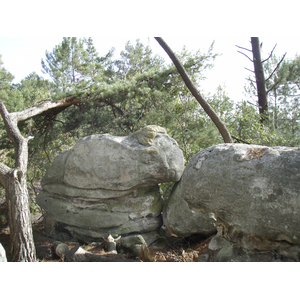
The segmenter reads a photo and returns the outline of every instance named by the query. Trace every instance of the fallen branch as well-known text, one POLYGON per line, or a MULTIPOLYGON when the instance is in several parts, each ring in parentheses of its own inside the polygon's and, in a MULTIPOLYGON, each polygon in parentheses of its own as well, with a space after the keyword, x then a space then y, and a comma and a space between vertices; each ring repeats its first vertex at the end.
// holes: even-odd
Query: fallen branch
POLYGON ((70 96, 61 99, 57 101, 49 100, 46 101, 36 106, 32 107, 29 108, 19 112, 14 112, 10 113, 10 117, 17 123, 19 121, 24 121, 51 109, 57 108, 60 107, 67 107, 73 105, 78 104, 82 101, 76 98, 76 96, 70 96))

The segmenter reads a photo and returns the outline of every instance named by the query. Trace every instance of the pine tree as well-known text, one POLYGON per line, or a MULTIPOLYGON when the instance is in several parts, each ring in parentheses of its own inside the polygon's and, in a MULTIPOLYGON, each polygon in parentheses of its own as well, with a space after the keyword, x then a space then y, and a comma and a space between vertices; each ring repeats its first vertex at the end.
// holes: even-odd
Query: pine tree
POLYGON ((60 45, 55 46, 52 52, 46 51, 46 61, 41 60, 42 68, 43 73, 49 75, 53 81, 57 89, 62 91, 63 93, 70 92, 82 83, 82 77, 81 72, 82 64, 82 60, 84 56, 83 42, 80 38, 78 42, 77 37, 67 38, 65 37, 60 45))
MULTIPOLYGON (((198 112, 195 100, 190 97, 190 93, 183 83, 181 78, 173 64, 166 65, 161 57, 154 55, 150 47, 143 45, 138 39, 135 43, 127 42, 124 49, 121 53, 119 59, 113 60, 113 50, 109 51, 107 55, 101 58, 98 55, 91 38, 84 40, 84 51, 81 60, 80 74, 84 77, 86 89, 77 86, 76 94, 82 99, 80 106, 70 108, 57 116, 57 121, 53 129, 57 132, 68 133, 75 138, 94 133, 109 133, 117 135, 126 135, 146 125, 153 124, 171 128, 175 136, 184 122, 178 117, 174 117, 176 110, 185 112, 181 117, 193 119, 198 112)), ((216 55, 212 53, 212 45, 206 55, 200 52, 190 53, 185 49, 179 54, 193 81, 197 84, 204 78, 203 71, 207 68, 211 68, 216 55)), ((187 150, 187 155, 191 156, 191 151, 187 150)))

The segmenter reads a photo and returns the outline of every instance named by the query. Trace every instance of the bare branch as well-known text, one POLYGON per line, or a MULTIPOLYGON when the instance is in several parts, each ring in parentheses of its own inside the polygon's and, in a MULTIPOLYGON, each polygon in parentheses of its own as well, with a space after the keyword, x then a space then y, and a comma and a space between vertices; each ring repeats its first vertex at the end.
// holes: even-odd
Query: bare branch
POLYGON ((284 59, 287 53, 288 52, 286 52, 280 61, 275 68, 271 74, 265 81, 267 82, 272 76, 278 68, 284 59))
POLYGON ((249 69, 245 67, 245 69, 253 73, 256 73, 254 71, 249 69))
POLYGON ((260 105, 256 104, 255 104, 249 101, 247 101, 247 103, 253 106, 258 107, 260 105))
POLYGON ((19 140, 23 139, 23 137, 20 132, 17 126, 17 122, 15 118, 14 119, 8 111, 7 111, 6 107, 2 101, 0 99, 0 113, 3 119, 7 133, 10 139, 11 139, 15 146, 17 146, 19 142, 19 140))
POLYGON ((273 85, 272 86, 272 87, 266 91, 266 95, 267 94, 274 89, 279 85, 280 81, 278 81, 273 85))
POLYGON ((231 137, 239 143, 249 144, 251 144, 247 142, 234 136, 231 137))
POLYGON ((253 63, 253 60, 248 56, 244 53, 240 51, 236 51, 244 55, 245 56, 253 63))
POLYGON ((244 78, 247 80, 252 81, 250 82, 255 83, 257 82, 249 78, 244 78))
POLYGON ((21 121, 23 121, 29 119, 46 111, 54 108, 71 106, 71 105, 80 103, 82 101, 78 100, 75 96, 71 96, 69 97, 63 98, 57 101, 50 100, 42 103, 37 106, 28 108, 29 109, 22 110, 24 111, 10 113, 10 115, 16 122, 21 121))
POLYGON ((252 50, 242 47, 241 46, 235 45, 235 46, 239 48, 247 51, 252 52, 252 50))
POLYGON ((276 48, 277 44, 276 43, 272 50, 268 58, 262 61, 262 63, 266 62, 272 55, 275 48, 276 48))

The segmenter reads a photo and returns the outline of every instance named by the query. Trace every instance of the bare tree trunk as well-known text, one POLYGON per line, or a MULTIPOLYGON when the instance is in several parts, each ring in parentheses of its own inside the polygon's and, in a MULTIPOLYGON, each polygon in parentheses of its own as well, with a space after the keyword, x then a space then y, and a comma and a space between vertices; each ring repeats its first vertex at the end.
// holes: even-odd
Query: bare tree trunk
POLYGON ((0 162, 0 182, 6 190, 6 200, 8 204, 9 212, 9 220, 11 244, 11 253, 12 261, 24 261, 31 262, 36 260, 36 254, 33 236, 29 205, 29 199, 26 178, 27 174, 28 152, 28 141, 34 137, 23 138, 17 126, 18 121, 25 120, 53 108, 68 106, 79 102, 73 97, 67 97, 56 102, 51 100, 45 102, 38 106, 30 108, 20 112, 9 113, 1 100, 0 103, 0 113, 4 122, 7 134, 14 144, 16 152, 15 168, 11 168, 0 162))
POLYGON ((26 180, 26 174, 20 171, 13 171, 10 175, 8 179, 8 185, 6 189, 6 198, 8 203, 9 213, 10 238, 11 240, 11 253, 12 261, 27 262, 34 262, 36 259, 36 255, 31 222, 28 195, 26 180))
POLYGON ((12 169, 1 163, 0 170, 0 180, 6 191, 6 200, 8 204, 11 245, 11 251, 12 261, 35 261, 36 257, 31 224, 26 178, 28 155, 28 142, 31 138, 24 138, 21 134, 17 126, 17 119, 13 117, 8 113, 4 104, 0 100, 0 112, 4 121, 7 133, 16 148, 16 157, 15 168, 12 169))
POLYGON ((214 123, 218 129, 225 143, 232 143, 233 141, 231 136, 226 126, 222 120, 218 116, 214 110, 207 101, 203 98, 190 78, 184 67, 171 49, 161 37, 154 37, 157 41, 169 56, 173 62, 185 83, 188 88, 201 106, 214 123))
POLYGON ((268 107, 267 100, 266 86, 265 83, 264 72, 262 63, 261 58, 260 49, 259 38, 257 37, 251 37, 252 50, 253 56, 254 69, 255 73, 257 89, 258 97, 259 111, 261 118, 261 122, 265 121, 267 118, 268 107))

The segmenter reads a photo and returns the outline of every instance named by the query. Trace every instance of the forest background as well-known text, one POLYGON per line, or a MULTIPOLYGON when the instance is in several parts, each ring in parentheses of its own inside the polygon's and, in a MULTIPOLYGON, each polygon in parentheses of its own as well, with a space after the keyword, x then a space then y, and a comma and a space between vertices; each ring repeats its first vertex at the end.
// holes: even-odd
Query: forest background
MULTIPOLYGON (((9 32, 8 36, 50 36, 63 34, 68 35, 90 36, 92 31, 95 36, 126 36, 133 33, 137 36, 153 36, 157 35, 165 37, 172 35, 177 37, 192 36, 244 36, 257 35, 289 37, 288 39, 297 41, 298 12, 294 1, 287 0, 283 4, 266 1, 253 1, 244 5, 236 1, 225 1, 203 2, 187 1, 183 2, 153 1, 146 8, 135 1, 101 2, 100 7, 96 7, 94 2, 86 1, 81 5, 67 1, 56 1, 43 5, 37 5, 32 1, 10 1, 2 3, 1 27, 3 32, 9 32)), ((258 290, 261 297, 272 295, 276 298, 295 294, 297 285, 292 266, 272 264, 267 266, 254 264, 245 264, 217 265, 187 264, 149 265, 130 265, 130 271, 127 265, 102 266, 96 277, 91 275, 90 268, 82 265, 30 264, 20 270, 16 264, 8 264, 6 268, 2 267, 1 279, 4 289, 17 282, 19 288, 14 290, 14 295, 23 295, 29 286, 34 288, 33 293, 44 292, 46 282, 53 282, 53 273, 62 275, 54 279, 63 282, 64 292, 77 297, 99 294, 99 283, 105 284, 105 290, 113 291, 117 289, 134 298, 140 297, 140 293, 132 293, 132 285, 149 289, 149 284, 155 279, 154 290, 158 284, 162 288, 159 295, 166 293, 170 299, 174 294, 178 298, 198 295, 217 296, 224 296, 224 292, 233 281, 238 288, 230 291, 231 298, 240 299, 241 292, 247 290, 247 298, 257 297, 258 290), (71 288, 79 279, 81 288, 71 288), (160 279, 152 275, 159 270, 161 275, 160 279), (249 290, 249 282, 255 289, 249 290), (174 283, 179 283, 182 288, 178 288, 174 283), (220 274, 227 274, 220 279, 220 274), (277 289, 269 289, 270 285, 277 289)), ((286 50, 284 44, 283 51, 279 50, 280 43, 278 40, 278 56, 283 55, 286 50)), ((242 69, 247 63, 247 59, 240 55, 241 61, 242 69)), ((268 53, 274 44, 262 48, 268 53)), ((59 41, 42 50, 51 50, 59 41)), ((52 294, 43 294, 44 298, 51 298, 52 294)), ((287 57, 292 60, 294 57, 288 53, 287 57)), ((240 42, 240 46, 249 46, 240 42)), ((6 69, 16 75, 10 68, 6 69)))
MULTIPOLYGON (((32 1, 8 1, 1 3, 1 30, 10 36, 29 36, 50 37, 54 35, 79 36, 93 36, 126 36, 134 32, 134 36, 192 36, 248 36, 252 35, 267 36, 282 36, 297 40, 298 14, 295 1, 286 1, 282 3, 266 1, 254 1, 242 5, 237 1, 225 1, 203 2, 187 1, 174 3, 170 1, 153 1, 146 7, 135 1, 124 1, 101 2, 100 8, 91 1, 85 1, 83 5, 66 1, 53 1, 47 4, 38 5, 32 1)), ((58 278, 63 283, 64 289, 68 296, 85 297, 99 293, 99 283, 105 282, 105 289, 111 291, 119 290, 135 299, 141 294, 132 292, 133 285, 149 290, 149 283, 155 278, 154 290, 157 285, 157 277, 152 275, 159 270, 161 275, 158 284, 164 292, 170 299, 173 295, 179 298, 193 296, 200 294, 211 297, 223 296, 234 281, 236 288, 230 291, 231 298, 240 299, 242 291, 247 290, 247 298, 257 297, 258 290, 261 298, 273 296, 276 298, 296 295, 297 279, 290 264, 286 266, 275 264, 268 265, 244 264, 219 265, 177 264, 155 266, 142 264, 131 265, 129 272, 127 265, 103 266, 96 276, 91 276, 90 268, 76 265, 53 264, 28 264, 21 270, 16 268, 17 264, 9 264, 6 268, 2 267, 1 283, 9 288, 13 284, 18 283, 18 289, 14 289, 14 295, 21 294, 31 286, 36 294, 39 289, 45 299, 52 297, 51 293, 45 294, 45 282, 53 282, 53 273, 64 275, 58 278), (80 276, 80 287, 71 288, 80 276), (249 290, 249 283, 256 288, 249 290), (40 266, 40 272, 36 272, 37 266, 40 266), (220 280, 220 274, 226 274, 220 280), (270 290, 269 286, 277 286, 270 290), (178 289, 178 282, 182 288, 178 289)), ((51 50, 59 41, 42 50, 51 50)), ((240 55, 242 61, 241 68, 248 60, 240 55)), ((274 44, 263 49, 269 53, 274 44)), ((278 48, 277 56, 283 55, 286 49, 281 52, 278 48)), ((289 60, 295 58, 288 53, 289 60)), ((15 73, 4 64, 10 72, 15 73)), ((248 46, 243 43, 238 43, 242 46, 248 46)), ((218 59, 215 63, 217 68, 218 59)))
MULTIPOLYGON (((0 95, 9 112, 22 110, 39 104, 49 99, 57 100, 74 94, 82 99, 81 104, 67 109, 61 109, 42 116, 35 117, 20 124, 22 135, 35 137, 29 144, 29 161, 27 179, 32 211, 36 209, 35 198, 40 189, 40 180, 58 154, 71 148, 83 136, 99 133, 108 133, 114 135, 127 135, 149 124, 155 124, 166 128, 168 132, 178 143, 184 154, 186 162, 199 151, 213 145, 223 142, 219 132, 186 87, 176 69, 168 58, 153 51, 149 41, 133 40, 126 42, 123 48, 118 54, 113 47, 100 57, 92 38, 62 38, 62 40, 50 50, 45 49, 45 55, 41 60, 42 75, 34 71, 18 82, 14 82, 14 75, 5 68, 5 57, 3 57, 0 72, 0 95)), ((205 93, 204 87, 207 73, 211 70, 220 55, 214 51, 214 40, 206 50, 191 51, 184 46, 177 54, 193 81, 206 99, 225 123, 235 142, 251 143, 272 146, 299 146, 300 141, 299 130, 300 111, 299 107, 300 71, 300 58, 297 54, 292 58, 287 56, 281 61, 284 53, 276 54, 276 47, 264 51, 265 55, 264 69, 268 96, 268 120, 262 124, 258 112, 257 95, 254 75, 251 71, 247 58, 236 51, 236 55, 243 57, 249 76, 244 79, 244 98, 230 99, 225 86, 218 85, 214 93, 205 93)), ((4 125, 0 124, 1 143, 1 159, 7 166, 13 166, 15 159, 15 152, 10 141, 6 136, 4 125)), ((167 198, 171 185, 165 184, 161 188, 167 198)), ((239 45, 250 49, 252 45, 239 45)), ((6 217, 1 215, 2 222, 6 217)))

